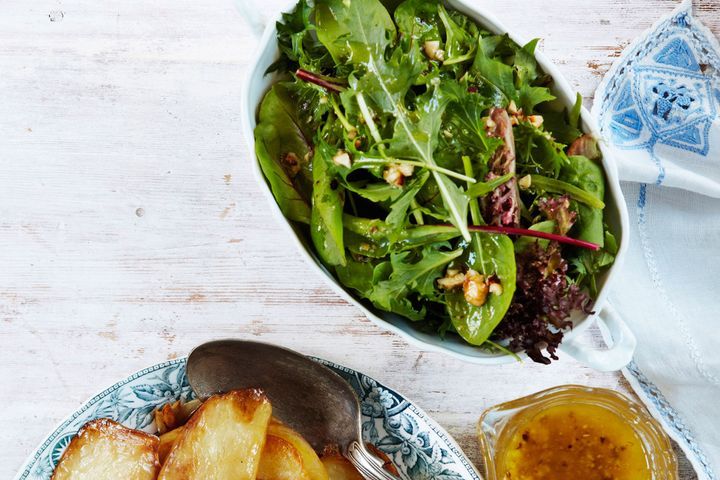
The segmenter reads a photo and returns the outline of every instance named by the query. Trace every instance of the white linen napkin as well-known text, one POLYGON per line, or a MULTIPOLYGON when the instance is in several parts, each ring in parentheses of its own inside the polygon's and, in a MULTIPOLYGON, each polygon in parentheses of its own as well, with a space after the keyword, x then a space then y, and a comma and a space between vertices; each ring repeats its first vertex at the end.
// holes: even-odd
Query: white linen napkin
POLYGON ((692 2, 686 0, 670 15, 657 23, 630 46, 618 60, 598 88, 592 113, 618 164, 630 216, 630 247, 626 261, 610 299, 630 325, 639 341, 634 360, 623 372, 637 393, 687 455, 700 479, 714 480, 720 468, 720 267, 720 68, 720 43, 692 14, 692 2))

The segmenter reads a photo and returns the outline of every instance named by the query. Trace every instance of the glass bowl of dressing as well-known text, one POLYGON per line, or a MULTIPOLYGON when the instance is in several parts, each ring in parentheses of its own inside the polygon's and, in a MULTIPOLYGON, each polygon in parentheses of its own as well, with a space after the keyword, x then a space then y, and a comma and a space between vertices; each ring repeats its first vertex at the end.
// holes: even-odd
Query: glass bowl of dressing
POLYGON ((643 406, 612 390, 570 385, 550 389, 490 408, 483 413, 478 423, 478 434, 485 465, 486 480, 678 480, 677 460, 670 441, 657 421, 650 416, 643 406))

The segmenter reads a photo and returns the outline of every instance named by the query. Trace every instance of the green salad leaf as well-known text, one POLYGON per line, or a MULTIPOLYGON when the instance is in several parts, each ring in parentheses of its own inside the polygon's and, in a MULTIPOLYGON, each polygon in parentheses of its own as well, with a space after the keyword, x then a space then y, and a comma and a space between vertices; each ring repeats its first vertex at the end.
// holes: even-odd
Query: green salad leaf
POLYGON ((475 306, 468 302, 462 290, 453 290, 446 295, 448 311, 455 329, 465 341, 473 345, 482 345, 487 341, 495 328, 505 315, 511 303, 515 289, 516 281, 516 268, 513 244, 508 237, 499 235, 480 233, 474 233, 469 247, 465 251, 462 260, 468 267, 487 278, 494 276, 498 278, 502 289, 502 294, 488 294, 488 301, 481 306, 475 306))

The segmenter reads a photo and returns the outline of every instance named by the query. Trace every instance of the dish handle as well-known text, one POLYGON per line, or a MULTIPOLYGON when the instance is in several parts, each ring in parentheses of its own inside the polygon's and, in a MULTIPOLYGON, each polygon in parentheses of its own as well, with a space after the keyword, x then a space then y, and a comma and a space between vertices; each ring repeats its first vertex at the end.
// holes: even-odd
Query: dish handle
POLYGON ((270 20, 263 15, 263 12, 267 9, 260 8, 256 1, 252 0, 233 0, 236 9, 249 27, 250 32, 256 39, 260 39, 266 26, 270 20))
POLYGON ((602 309, 595 318, 602 331, 603 337, 608 345, 606 350, 596 350, 580 343, 577 337, 563 341, 558 349, 579 362, 596 370, 605 372, 619 370, 625 367, 632 359, 637 343, 635 336, 618 312, 607 301, 602 309))

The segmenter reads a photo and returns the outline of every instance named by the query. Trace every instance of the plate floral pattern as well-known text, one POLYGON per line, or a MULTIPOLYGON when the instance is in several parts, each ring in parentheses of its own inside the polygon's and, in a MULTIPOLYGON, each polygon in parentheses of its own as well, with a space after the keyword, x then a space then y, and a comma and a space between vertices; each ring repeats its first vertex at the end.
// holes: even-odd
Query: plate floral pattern
MULTIPOLYGON (((392 459, 404 480, 454 480, 458 479, 481 480, 480 476, 449 435, 422 411, 393 390, 358 372, 318 358, 312 358, 342 376, 356 392, 361 402, 363 435, 366 442, 374 444, 392 459)), ((15 478, 19 480, 49 480, 62 453, 81 426, 91 419, 109 417, 131 427, 151 432, 155 430, 152 412, 159 406, 176 399, 190 400, 193 396, 185 374, 185 358, 156 365, 140 371, 96 395, 60 424, 31 455, 15 478)))

